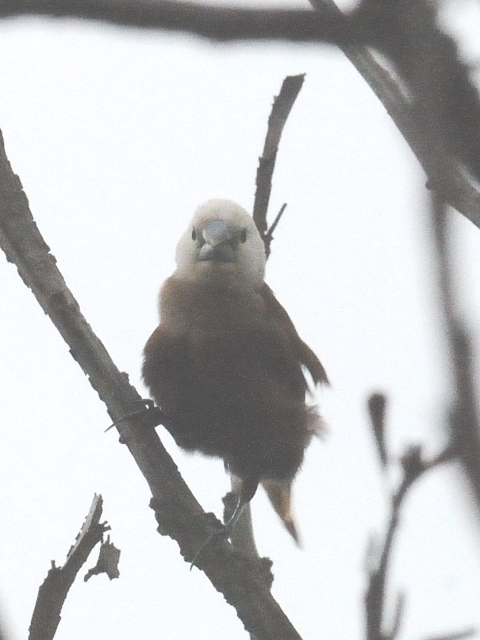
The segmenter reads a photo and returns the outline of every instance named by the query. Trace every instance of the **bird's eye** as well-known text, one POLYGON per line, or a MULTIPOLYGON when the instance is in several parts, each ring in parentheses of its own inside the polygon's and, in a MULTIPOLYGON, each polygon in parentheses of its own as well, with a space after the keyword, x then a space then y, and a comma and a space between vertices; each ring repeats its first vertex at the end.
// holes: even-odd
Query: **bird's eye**
POLYGON ((191 236, 193 241, 196 241, 197 237, 197 234, 194 226, 192 229, 192 232, 191 236))
POLYGON ((241 233, 240 239, 242 243, 245 243, 247 238, 247 230, 248 229, 244 228, 241 233))

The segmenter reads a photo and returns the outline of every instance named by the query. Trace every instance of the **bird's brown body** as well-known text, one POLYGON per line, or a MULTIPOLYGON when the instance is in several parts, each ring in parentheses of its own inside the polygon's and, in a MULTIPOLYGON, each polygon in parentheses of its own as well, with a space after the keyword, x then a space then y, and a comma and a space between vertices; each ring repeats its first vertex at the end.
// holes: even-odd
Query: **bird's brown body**
POLYGON ((290 485, 303 460, 304 452, 318 425, 318 414, 304 402, 308 387, 301 366, 308 369, 315 383, 327 382, 325 371, 316 356, 299 337, 291 320, 262 278, 238 278, 238 268, 216 263, 216 259, 208 257, 200 275, 189 277, 177 272, 164 283, 160 296, 161 322, 146 344, 143 377, 153 397, 166 417, 165 424, 179 446, 184 449, 222 458, 231 472, 254 488, 262 481, 274 506, 294 536, 294 527, 290 512, 290 485))

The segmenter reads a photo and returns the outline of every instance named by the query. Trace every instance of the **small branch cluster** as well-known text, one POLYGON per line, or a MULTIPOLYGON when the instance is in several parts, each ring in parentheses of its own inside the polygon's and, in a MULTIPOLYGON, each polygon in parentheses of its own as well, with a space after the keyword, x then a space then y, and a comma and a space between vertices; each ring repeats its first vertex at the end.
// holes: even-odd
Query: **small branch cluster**
MULTIPOLYGON (((405 596, 402 592, 398 594, 393 621, 389 630, 385 629, 385 614, 386 584, 395 536, 399 526, 402 507, 411 488, 424 474, 447 462, 454 460, 458 453, 454 445, 450 445, 433 458, 424 458, 421 445, 412 445, 405 450, 399 461, 401 466, 402 474, 398 487, 391 495, 389 520, 381 549, 368 554, 375 557, 369 563, 369 576, 367 589, 365 594, 366 640, 394 640, 398 635, 401 625, 405 602, 405 596)), ((388 456, 385 436, 386 430, 385 414, 386 398, 382 393, 375 393, 367 400, 372 430, 377 446, 382 469, 387 470, 392 464, 392 457, 388 456)), ((446 637, 465 637, 475 631, 470 630, 444 636, 446 637)))
MULTIPOLYGON (((86 561, 94 547, 102 541, 104 533, 111 528, 105 523, 100 523, 103 507, 103 498, 99 495, 95 495, 88 514, 74 544, 68 552, 65 564, 61 567, 57 567, 54 562, 44 582, 40 587, 29 630, 29 640, 51 640, 54 636, 61 618, 61 611, 69 590, 73 583, 79 571, 86 561)), ((118 567, 117 576, 109 574, 109 577, 118 577, 118 567)), ((111 570, 115 573, 112 565, 111 570)), ((119 556, 118 551, 117 564, 119 556)))

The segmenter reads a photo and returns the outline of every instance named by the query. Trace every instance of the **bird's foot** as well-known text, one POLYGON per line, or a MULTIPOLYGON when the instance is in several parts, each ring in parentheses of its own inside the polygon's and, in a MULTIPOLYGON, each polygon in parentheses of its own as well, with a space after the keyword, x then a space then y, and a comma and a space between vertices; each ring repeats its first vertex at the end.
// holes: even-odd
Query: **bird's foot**
POLYGON ((165 423, 165 417, 161 410, 156 406, 153 400, 149 399, 144 399, 135 401, 136 404, 143 405, 139 409, 121 417, 109 426, 105 431, 106 432, 120 424, 122 422, 131 419, 135 419, 141 422, 141 426, 150 427, 154 428, 155 427, 165 423))
POLYGON ((196 553, 190 565, 190 571, 196 565, 197 561, 201 556, 207 547, 215 540, 220 540, 227 541, 231 538, 233 528, 228 526, 228 525, 222 525, 222 528, 210 534, 205 542, 204 542, 196 553))

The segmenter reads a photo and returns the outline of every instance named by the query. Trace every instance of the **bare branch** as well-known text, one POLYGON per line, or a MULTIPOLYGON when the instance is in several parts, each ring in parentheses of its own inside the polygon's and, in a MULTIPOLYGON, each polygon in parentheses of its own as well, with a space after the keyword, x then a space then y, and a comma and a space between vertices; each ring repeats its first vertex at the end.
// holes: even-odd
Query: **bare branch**
MULTIPOLYGON (((346 43, 338 45, 343 52, 356 68, 373 90, 384 106, 420 163, 429 179, 429 183, 434 183, 435 169, 435 162, 428 139, 418 119, 412 104, 401 91, 398 84, 386 69, 379 64, 366 46, 346 43)), ((448 181, 443 183, 443 196, 447 202, 465 216, 480 229, 480 192, 453 159, 448 157, 444 159, 448 164, 448 181)), ((322 12, 329 11, 339 19, 345 17, 333 0, 309 0, 315 9, 322 12)), ((399 3, 376 3, 379 5, 392 6, 399 3)), ((390 51, 389 56, 396 62, 395 54, 390 51)), ((401 2, 402 11, 405 6, 401 2)))
MULTIPOLYGON (((434 152, 429 124, 433 126, 433 119, 441 128, 441 139, 446 153, 463 163, 480 180, 480 97, 470 78, 470 71, 459 55, 455 41, 440 28, 437 18, 438 4, 415 0, 404 0, 400 3, 374 0, 362 0, 358 14, 371 25, 373 39, 370 44, 377 47, 391 59, 408 85, 412 98, 413 113, 420 123, 427 146, 426 151, 434 152), (437 102, 434 119, 430 110, 432 98, 429 94, 433 88, 437 102), (428 51, 435 53, 429 57, 425 46, 428 41, 428 51), (435 76, 435 87, 430 81, 435 76), (426 64, 428 68, 428 74, 424 73, 426 64)), ((442 183, 438 183, 439 176, 433 176, 435 189, 443 193, 442 183)))
POLYGON ((100 523, 103 501, 100 495, 95 495, 88 514, 75 543, 68 553, 66 563, 61 567, 56 567, 54 562, 44 582, 39 589, 38 595, 31 621, 29 632, 29 640, 51 640, 54 636, 61 619, 61 611, 69 590, 73 583, 79 570, 86 561, 92 550, 102 539, 103 535, 109 526, 100 523))
POLYGON ((429 460, 423 460, 420 446, 412 446, 406 450, 401 459, 403 477, 396 491, 392 496, 389 523, 377 566, 370 570, 369 581, 365 596, 366 626, 366 640, 391 640, 398 634, 399 618, 403 610, 403 601, 399 600, 392 630, 388 635, 383 630, 383 622, 386 596, 385 589, 390 559, 395 535, 398 529, 401 510, 404 500, 413 484, 426 472, 454 458, 455 454, 454 448, 450 446, 445 449, 435 457, 429 460))
MULTIPOLYGON (((284 79, 279 95, 275 97, 269 118, 263 152, 260 158, 256 176, 256 189, 254 201, 253 216, 256 225, 265 244, 265 251, 268 259, 271 251, 270 246, 273 239, 273 233, 281 218, 286 207, 286 203, 282 206, 271 226, 267 229, 267 214, 277 153, 282 133, 290 112, 303 85, 305 74, 294 76, 288 76, 284 79)), ((248 503, 236 525, 231 539, 233 546, 250 554, 259 557, 255 542, 252 521, 251 507, 248 503)), ((228 521, 226 514, 232 515, 236 501, 235 494, 231 492, 225 496, 224 501, 225 508, 224 521, 228 521)), ((232 476, 232 491, 234 488, 235 480, 232 476)))
POLYGON ((110 540, 110 536, 108 536, 106 541, 103 542, 100 548, 99 556, 95 567, 89 569, 84 578, 85 582, 89 580, 93 575, 97 575, 101 573, 106 573, 110 580, 117 578, 119 578, 120 573, 118 567, 121 552, 110 540))
MULTIPOLYGON (((439 62, 448 57, 451 45, 439 35, 433 22, 431 2, 418 1, 412 6, 408 0, 409 10, 405 14, 390 17, 399 34, 407 33, 404 50, 409 50, 411 41, 415 41, 415 59, 412 51, 402 63, 408 70, 412 84, 422 99, 417 112, 424 128, 424 133, 430 147, 432 165, 431 226, 433 232, 435 268, 448 340, 448 345, 456 395, 454 406, 450 416, 450 438, 457 451, 477 505, 477 513, 480 513, 480 419, 478 415, 473 372, 473 359, 469 336, 457 307, 452 269, 452 252, 445 186, 449 184, 451 177, 451 165, 448 154, 452 147, 454 137, 451 126, 445 123, 445 107, 449 105, 458 116, 451 104, 451 65, 457 66, 458 61, 445 62, 445 69, 439 62)), ((472 130, 472 138, 476 139, 477 132, 472 130)), ((459 81, 464 82, 460 73, 459 81)))
MULTIPOLYGON (((36 226, 28 206, 28 202, 19 179, 12 171, 0 135, 0 245, 10 261, 15 263, 20 275, 70 347, 70 352, 88 376, 91 384, 105 403, 112 419, 149 485, 153 497, 152 501, 160 532, 176 540, 185 559, 191 561, 200 548, 216 529, 219 524, 215 517, 204 513, 199 504, 181 477, 175 464, 162 445, 153 427, 158 423, 158 415, 151 417, 148 411, 127 420, 123 418, 137 410, 142 398, 129 383, 127 375, 118 371, 109 355, 86 321, 36 226)), ((249 557, 237 551, 226 541, 218 539, 210 544, 196 563, 207 575, 216 589, 222 592, 228 603, 234 606, 245 627, 260 640, 299 640, 300 636, 271 595, 269 588, 272 580, 269 561, 249 557)))
POLYGON ((3 0, 0 4, 0 18, 30 15, 47 16, 53 18, 75 18, 107 22, 118 25, 151 29, 162 29, 192 33, 217 41, 235 41, 249 39, 287 40, 300 42, 313 41, 336 42, 350 42, 363 41, 362 26, 338 21, 335 16, 315 14, 307 10, 235 8, 169 0, 34 0, 3 0))
POLYGON ((406 599, 405 594, 402 590, 397 596, 397 598, 394 615, 393 621, 392 628, 388 635, 389 640, 394 640, 398 636, 403 618, 403 614, 405 609, 405 601, 406 599))
MULTIPOLYGON (((263 153, 259 160, 256 178, 256 191, 254 201, 253 218, 264 242, 267 259, 270 254, 270 246, 273 239, 273 233, 286 207, 284 203, 271 226, 267 229, 267 214, 272 184, 272 180, 278 148, 283 130, 296 98, 302 87, 305 75, 301 74, 296 76, 288 76, 284 79, 279 95, 275 97, 269 119, 263 153)), ((247 504, 234 528, 231 540, 233 546, 257 557, 258 553, 255 542, 252 521, 251 505, 247 504)), ((236 479, 232 476, 231 480, 232 490, 224 498, 224 522, 228 521, 234 510, 238 497, 235 492, 236 479)))
POLYGON ((388 458, 385 440, 385 414, 387 399, 385 395, 381 393, 372 393, 368 400, 368 408, 370 420, 381 464, 383 469, 387 466, 388 458))
POLYGON ((269 118, 266 138, 262 155, 259 160, 256 178, 256 191, 254 200, 253 217, 257 227, 265 243, 267 258, 270 252, 270 242, 267 238, 267 214, 277 153, 284 127, 296 99, 303 85, 305 74, 294 76, 287 76, 283 82, 279 95, 275 97, 269 118))
MULTIPOLYGON (((398 65, 398 45, 393 51, 388 34, 390 30, 375 24, 375 11, 354 11, 347 15, 343 14, 332 0, 310 0, 316 11, 273 9, 245 9, 161 0, 38 0, 4 0, 0 5, 0 18, 27 15, 40 15, 54 18, 67 17, 104 21, 119 25, 143 28, 185 31, 218 41, 230 41, 251 39, 324 42, 338 45, 357 68, 383 103, 432 182, 432 160, 429 145, 412 104, 403 96, 397 84, 362 44, 381 47, 398 65)), ((470 104, 468 123, 463 126, 458 145, 454 145, 457 151, 469 150, 461 156, 472 161, 479 170, 478 144, 474 142, 471 132, 479 138, 478 114, 480 110, 474 89, 468 82, 468 71, 460 63, 461 74, 466 81, 461 84, 466 90, 459 93, 456 89, 459 83, 452 83, 453 103, 460 117, 455 119, 457 126, 464 121, 465 104, 470 104)), ((480 193, 451 157, 449 161, 449 181, 442 186, 445 200, 480 228, 480 193)), ((394 6, 399 3, 376 3, 377 9, 382 5, 394 6)))
POLYGON ((464 638, 468 638, 474 636, 477 632, 476 628, 472 627, 461 631, 428 638, 428 640, 463 640, 464 638))

